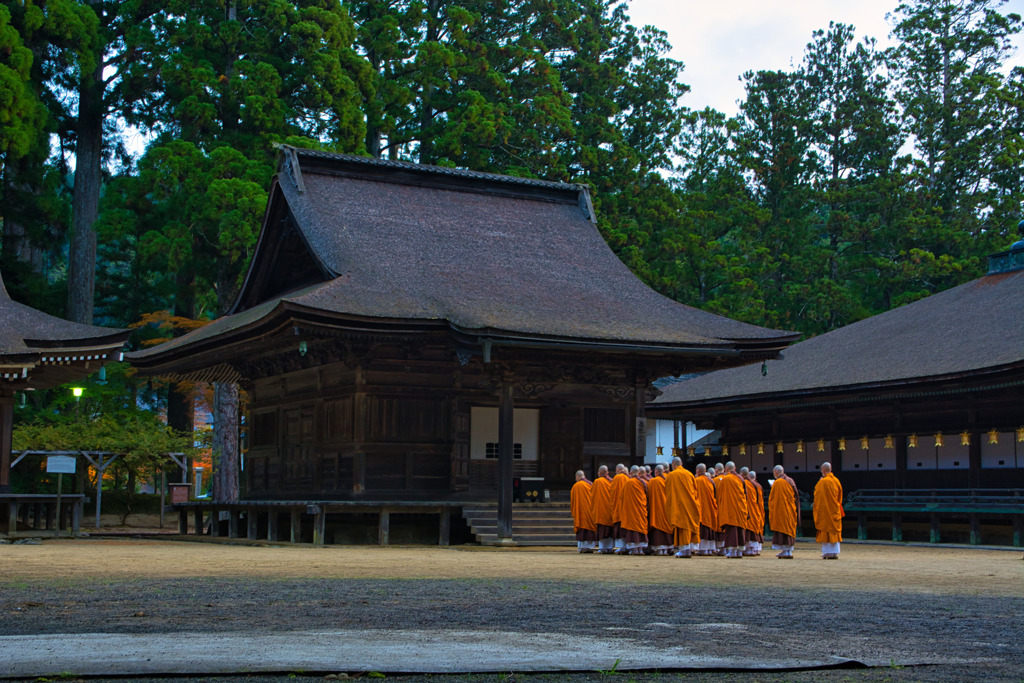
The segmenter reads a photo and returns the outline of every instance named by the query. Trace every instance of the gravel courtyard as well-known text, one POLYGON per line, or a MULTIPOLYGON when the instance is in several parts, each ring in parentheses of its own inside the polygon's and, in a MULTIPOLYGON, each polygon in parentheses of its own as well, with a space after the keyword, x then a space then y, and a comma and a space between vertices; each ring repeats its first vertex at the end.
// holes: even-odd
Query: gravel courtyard
MULTIPOLYGON (((1020 551, 845 544, 840 562, 821 561, 813 544, 800 545, 795 561, 778 561, 771 553, 735 562, 722 558, 629 557, 580 555, 568 549, 501 550, 472 547, 352 547, 264 546, 164 540, 89 538, 45 541, 39 545, 0 545, 0 635, 76 634, 263 633, 333 630, 469 630, 487 633, 556 634, 585 640, 614 637, 644 649, 684 645, 710 657, 740 657, 753 665, 769 659, 833 656, 870 664, 871 668, 794 671, 581 672, 573 674, 502 673, 470 675, 398 676, 403 681, 581 681, 619 679, 626 681, 899 681, 1022 680, 1023 674, 1024 563, 1020 551)), ((244 682, 323 680, 326 674, 369 675, 366 671, 318 672, 200 679, 244 682)))

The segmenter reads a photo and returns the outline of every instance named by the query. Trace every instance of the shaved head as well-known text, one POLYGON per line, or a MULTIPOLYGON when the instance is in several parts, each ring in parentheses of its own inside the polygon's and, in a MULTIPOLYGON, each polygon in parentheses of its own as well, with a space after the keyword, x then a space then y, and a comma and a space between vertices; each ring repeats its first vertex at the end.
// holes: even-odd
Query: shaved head
POLYGON ((752 470, 747 471, 747 476, 749 480, 754 481, 756 480, 756 472, 752 470))
POLYGON ((659 464, 655 467, 654 471, 655 475, 660 474, 664 472, 664 466, 660 464, 659 464))
POLYGON ((735 471, 735 465, 731 460, 724 465, 724 471, 728 472, 732 472, 735 471))
POLYGON ((679 457, 674 457, 672 461, 672 466, 673 468, 680 467, 682 464, 682 459, 679 457))
POLYGON ((576 481, 579 481, 586 478, 583 470, 578 470, 575 474, 576 481))
POLYGON ((608 467, 604 465, 601 465, 598 470, 598 476, 602 476, 608 473, 608 467))
POLYGON ((639 466, 635 465, 631 467, 629 471, 630 475, 634 475, 638 474, 640 469, 639 466))
POLYGON ((706 470, 706 465, 703 463, 699 463, 701 464, 697 464, 695 470, 696 474, 703 474, 706 470))
POLYGON ((744 476, 749 472, 749 469, 746 467, 742 467, 739 473, 744 476))
POLYGON ((829 462, 825 462, 821 465, 820 469, 823 475, 824 474, 829 473, 832 471, 832 467, 830 463, 829 462))
POLYGON ((773 469, 773 473, 776 478, 780 478, 784 473, 784 468, 780 465, 776 465, 773 469))

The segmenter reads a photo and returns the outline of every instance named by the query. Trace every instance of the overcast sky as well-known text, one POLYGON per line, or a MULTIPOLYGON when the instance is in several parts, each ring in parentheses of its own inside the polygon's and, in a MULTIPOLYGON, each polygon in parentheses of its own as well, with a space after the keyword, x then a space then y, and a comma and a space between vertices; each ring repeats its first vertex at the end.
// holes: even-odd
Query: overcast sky
MULTIPOLYGON (((731 115, 738 112, 736 101, 743 97, 743 87, 738 78, 746 70, 787 69, 801 61, 804 49, 815 29, 826 29, 830 20, 853 25, 859 38, 866 35, 876 38, 881 47, 889 46, 888 36, 890 29, 885 16, 899 4, 898 0, 630 0, 631 22, 638 26, 650 24, 666 31, 673 48, 672 57, 685 63, 683 81, 692 88, 682 101, 693 110, 709 106, 731 115)), ((1024 0, 1011 0, 1002 7, 1002 12, 1024 14, 1024 0)), ((1024 55, 1019 48, 1013 60, 1018 64, 1024 63, 1024 55)), ((1024 43, 1018 34, 1017 46, 1024 43)))

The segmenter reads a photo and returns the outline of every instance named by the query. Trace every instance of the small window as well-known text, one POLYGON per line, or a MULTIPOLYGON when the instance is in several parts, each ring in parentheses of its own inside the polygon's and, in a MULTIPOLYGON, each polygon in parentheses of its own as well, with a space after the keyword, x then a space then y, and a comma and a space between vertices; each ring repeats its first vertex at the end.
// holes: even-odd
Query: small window
MULTIPOLYGON (((485 457, 488 459, 497 459, 499 456, 499 442, 487 442, 485 445, 485 457)), ((522 459, 522 443, 513 443, 513 459, 522 459)))
POLYGON ((954 461, 953 463, 954 467, 958 467, 960 464, 960 462, 958 461, 954 461))

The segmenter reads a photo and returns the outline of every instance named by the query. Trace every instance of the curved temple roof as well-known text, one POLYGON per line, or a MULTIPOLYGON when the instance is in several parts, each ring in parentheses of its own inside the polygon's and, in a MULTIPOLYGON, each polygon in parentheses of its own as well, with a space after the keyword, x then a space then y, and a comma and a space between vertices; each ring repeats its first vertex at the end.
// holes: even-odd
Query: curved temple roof
POLYGON ((130 356, 144 367, 221 339, 254 330, 287 311, 352 319, 444 325, 465 339, 524 340, 541 343, 641 346, 668 352, 774 353, 796 339, 795 333, 760 328, 679 304, 647 288, 614 254, 597 231, 588 192, 581 186, 282 147, 284 157, 251 269, 233 314, 178 339, 130 356), (265 296, 269 282, 288 269, 273 263, 285 221, 293 224, 319 276, 298 290, 265 296))
POLYGON ((1024 366, 1024 269, 1012 272, 992 273, 965 284, 796 344, 785 351, 783 359, 766 361, 764 376, 759 365, 715 371, 667 387, 654 405, 687 405, 697 408, 711 404, 748 403, 797 395, 824 394, 837 391, 872 390, 930 381, 941 381, 1024 366))
POLYGON ((95 372, 104 362, 120 359, 120 351, 131 331, 79 324, 49 315, 11 300, 0 277, 0 384, 17 388, 44 388, 71 381, 95 372))

